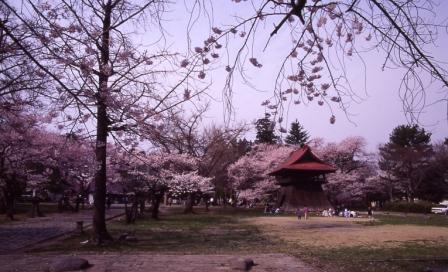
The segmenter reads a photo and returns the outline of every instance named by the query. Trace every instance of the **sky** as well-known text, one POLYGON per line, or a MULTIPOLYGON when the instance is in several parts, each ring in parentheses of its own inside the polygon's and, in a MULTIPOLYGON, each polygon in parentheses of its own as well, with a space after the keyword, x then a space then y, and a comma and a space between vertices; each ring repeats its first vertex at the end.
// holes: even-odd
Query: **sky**
MULTIPOLYGON (((297 119, 309 133, 311 137, 321 137, 328 141, 339 141, 350 136, 364 136, 371 151, 375 151, 379 144, 387 142, 390 134, 394 127, 408 122, 398 90, 404 70, 386 68, 383 72, 381 68, 385 56, 380 52, 372 51, 363 55, 365 66, 358 60, 347 60, 346 69, 352 88, 359 97, 354 101, 349 101, 346 113, 333 105, 333 113, 326 106, 320 107, 317 103, 293 105, 285 111, 284 124, 289 124, 297 119), (329 119, 332 114, 336 115, 336 124, 330 124, 329 119)), ((233 85, 234 91, 232 99, 233 108, 231 121, 235 124, 244 122, 253 124, 255 120, 264 116, 265 108, 261 103, 272 97, 275 79, 279 70, 280 61, 291 48, 291 43, 283 28, 274 36, 267 47, 263 50, 274 27, 273 22, 265 22, 264 28, 258 29, 258 41, 255 45, 256 57, 263 67, 257 68, 248 64, 244 67, 246 74, 256 89, 243 82, 240 77, 236 77, 233 85)), ((154 34, 149 26, 134 30, 143 34, 142 43, 155 45, 161 47, 166 46, 172 51, 184 52, 188 44, 192 46, 202 46, 204 40, 210 36, 212 25, 222 28, 235 23, 234 15, 243 17, 254 14, 251 1, 243 1, 239 3, 229 0, 205 0, 200 2, 208 5, 206 9, 209 13, 198 14, 191 32, 187 32, 189 17, 185 9, 191 8, 192 0, 180 0, 167 7, 162 23, 166 33, 164 45, 160 44, 160 36, 154 34)), ((209 93, 211 100, 210 109, 206 113, 203 120, 204 126, 212 124, 225 124, 226 107, 223 102, 222 92, 226 75, 225 67, 228 63, 226 58, 221 58, 220 62, 213 65, 213 71, 207 72, 206 80, 211 83, 209 93)), ((448 137, 448 105, 447 101, 426 107, 420 115, 419 124, 432 134, 432 140, 436 142, 448 137)), ((448 56, 445 52, 448 47, 448 35, 446 30, 441 31, 437 43, 425 48, 433 58, 448 63, 448 56)), ((426 90, 427 105, 442 97, 448 98, 447 89, 434 84, 426 90)), ((448 1, 439 0, 440 4, 435 9, 435 19, 447 23, 448 1)), ((229 51, 232 56, 238 48, 234 40, 229 40, 229 51)), ((246 137, 252 141, 255 137, 255 128, 247 133, 246 137)), ((253 0, 254 4, 261 1, 253 0)), ((448 69, 447 63, 444 69, 448 69)))
MULTIPOLYGON (((387 142, 389 135, 394 127, 408 123, 398 91, 400 86, 403 70, 389 69, 382 71, 381 66, 385 56, 381 53, 375 51, 362 55, 366 65, 366 72, 359 61, 348 61, 346 66, 352 87, 360 97, 357 102, 351 101, 346 113, 334 108, 336 123, 331 125, 329 121, 331 114, 327 107, 320 107, 315 103, 308 105, 291 106, 284 117, 285 121, 289 124, 296 119, 302 124, 312 137, 321 137, 329 141, 338 141, 350 136, 363 136, 367 141, 369 150, 374 151, 379 144, 387 142)), ((290 43, 284 41, 282 36, 274 37, 266 50, 256 57, 263 64, 262 68, 247 67, 247 74, 257 89, 256 91, 239 79, 235 80, 234 87, 232 120, 237 123, 242 121, 252 123, 257 119, 264 116, 265 108, 260 104, 265 100, 271 97, 279 61, 290 48, 290 43)), ((213 1, 214 7, 213 22, 209 22, 203 13, 190 35, 192 46, 201 45, 210 33, 209 25, 221 27, 234 21, 228 14, 236 14, 240 15, 249 14, 252 10, 250 1, 237 4, 229 0, 213 1)), ((436 142, 448 137, 447 101, 426 107, 421 113, 419 119, 419 124, 432 134, 432 141, 436 142)), ((226 73, 224 70, 225 60, 214 72, 206 75, 213 82, 210 93, 215 99, 212 104, 204 119, 204 123, 213 123, 224 124, 224 108, 221 95, 226 73)), ((178 13, 181 7, 167 14, 166 31, 176 39, 176 46, 182 46, 185 42, 187 16, 178 13)), ((448 62, 448 56, 445 52, 448 45, 448 35, 446 31, 440 33, 436 44, 426 48, 430 55, 436 59, 448 62)), ((447 88, 443 89, 434 84, 426 90, 427 95, 426 100, 429 105, 441 97, 441 92, 446 94, 447 88)), ((442 1, 436 9, 436 18, 445 19, 448 9, 448 1, 442 1)), ((259 40, 266 41, 273 26, 267 25, 264 30, 259 32, 259 40)), ((251 139, 255 138, 255 129, 246 135, 251 139)), ((184 6, 181 0, 178 5, 184 6)))

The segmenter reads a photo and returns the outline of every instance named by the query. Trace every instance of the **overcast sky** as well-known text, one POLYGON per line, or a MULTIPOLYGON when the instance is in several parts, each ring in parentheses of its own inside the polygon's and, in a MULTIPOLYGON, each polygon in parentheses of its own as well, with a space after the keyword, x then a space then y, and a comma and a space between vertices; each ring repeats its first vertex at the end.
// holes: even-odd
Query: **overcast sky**
MULTIPOLYGON (((337 123, 331 125, 329 119, 332 114, 327 107, 318 106, 317 103, 286 106, 288 109, 284 117, 284 124, 289 124, 297 118, 312 137, 321 137, 329 141, 337 141, 350 136, 363 136, 367 141, 370 150, 375 150, 379 144, 387 142, 389 135, 394 127, 408 122, 403 110, 402 101, 398 92, 404 71, 395 69, 380 70, 384 60, 384 54, 374 51, 362 55, 366 67, 359 61, 346 61, 346 72, 350 80, 352 88, 359 97, 356 102, 350 100, 346 113, 335 107, 333 108, 337 123)), ((256 47, 258 61, 263 64, 263 68, 256 68, 247 63, 246 72, 252 84, 256 86, 257 90, 243 83, 240 77, 235 79, 234 86, 232 122, 237 123, 244 122, 251 123, 264 116, 265 107, 260 104, 273 95, 274 84, 279 68, 280 61, 291 51, 291 43, 286 28, 281 29, 272 39, 265 51, 261 50, 265 45, 275 25, 266 22, 265 29, 258 32, 258 40, 262 41, 256 47)), ((243 1, 237 4, 230 0, 210 0, 213 5, 213 10, 208 6, 208 12, 213 11, 213 15, 200 14, 193 29, 189 34, 192 46, 202 46, 204 41, 211 34, 210 26, 224 27, 235 22, 232 15, 244 17, 254 13, 250 1, 243 1)), ((432 141, 440 141, 448 136, 448 89, 434 83, 426 92, 426 108, 422 110, 418 123, 432 133, 432 141), (444 97, 444 102, 431 104, 444 97)), ((171 51, 185 52, 187 43, 187 25, 189 17, 184 3, 191 4, 195 1, 179 0, 168 9, 164 16, 163 25, 167 33, 166 43, 171 51)), ((215 70, 207 74, 206 80, 213 82, 208 93, 213 97, 210 109, 204 119, 204 125, 212 123, 223 124, 225 108, 222 101, 222 91, 226 74, 224 67, 228 64, 226 58, 222 58, 221 63, 213 66, 215 70)), ((446 63, 445 67, 448 71, 448 34, 446 29, 439 32, 439 37, 436 44, 425 49, 433 58, 446 63)), ((158 36, 153 34, 150 28, 135 29, 143 35, 140 42, 147 44, 154 42, 156 46, 163 48, 158 36)), ((448 15, 448 0, 439 0, 439 5, 434 9, 437 21, 446 23, 448 15)), ((255 129, 247 134, 248 139, 255 139, 255 129)), ((230 53, 238 48, 230 39, 230 53)))
MULTIPOLYGON (((360 96, 357 102, 351 101, 346 114, 335 107, 334 111, 337 121, 332 126, 329 121, 331 114, 328 108, 318 106, 316 102, 309 105, 292 105, 285 116, 285 122, 289 124, 297 118, 309 132, 312 137, 322 137, 329 141, 337 141, 349 136, 361 136, 365 137, 371 150, 375 150, 378 145, 387 141, 390 133, 394 127, 408 122, 403 110, 402 102, 398 91, 404 70, 391 69, 381 70, 385 55, 375 51, 362 55, 367 67, 357 60, 347 62, 347 73, 350 78, 353 90, 360 96)), ((280 33, 273 38, 266 50, 261 54, 256 56, 264 66, 260 69, 248 65, 246 72, 258 91, 236 79, 234 85, 233 105, 235 110, 232 121, 237 122, 252 122, 258 118, 263 117, 265 110, 261 103, 272 96, 275 78, 278 72, 279 62, 291 48, 290 42, 285 40, 285 33, 280 33)), ((209 25, 220 27, 233 22, 230 14, 243 16, 252 12, 250 1, 237 4, 230 0, 213 1, 213 22, 209 23, 205 15, 200 16, 196 25, 190 35, 193 46, 201 46, 203 41, 210 35, 209 25)), ((419 119, 420 125, 432 133, 432 140, 437 141, 448 137, 447 101, 426 107, 422 112, 419 119)), ((212 80, 213 84, 209 93, 215 98, 211 108, 207 113, 205 123, 223 123, 223 116, 224 108, 221 95, 226 73, 224 69, 227 60, 225 58, 222 64, 212 73, 207 73, 207 79, 212 80)), ((187 18, 183 1, 179 1, 178 6, 171 9, 166 15, 166 29, 173 41, 171 47, 182 49, 186 43, 187 18)), ((430 55, 436 59, 448 62, 448 55, 445 50, 448 46, 448 35, 445 31, 440 33, 437 45, 426 48, 430 55)), ((427 95, 426 100, 428 105, 444 96, 446 100, 447 89, 436 85, 432 86, 426 90, 427 95)), ((440 1, 440 5, 436 9, 438 21, 446 19, 448 12, 448 1, 440 1)), ((265 31, 259 32, 259 39, 265 44, 274 26, 266 24, 265 31)), ((252 131, 247 137, 253 139, 256 131, 252 131)))

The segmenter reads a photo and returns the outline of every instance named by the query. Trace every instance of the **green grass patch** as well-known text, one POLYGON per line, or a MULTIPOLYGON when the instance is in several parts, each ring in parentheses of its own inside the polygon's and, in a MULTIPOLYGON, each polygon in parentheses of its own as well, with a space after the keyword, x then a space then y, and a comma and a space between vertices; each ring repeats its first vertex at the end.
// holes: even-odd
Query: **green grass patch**
MULTIPOLYGON (((415 240, 387 245, 373 247, 367 246, 334 246, 330 248, 311 246, 306 246, 299 241, 287 242, 275 237, 275 233, 266 233, 256 226, 240 219, 256 216, 262 216, 262 210, 243 210, 231 208, 219 209, 212 209, 208 212, 201 212, 186 215, 181 213, 181 209, 174 208, 168 213, 163 213, 160 220, 153 220, 148 218, 140 219, 134 224, 127 224, 121 220, 108 223, 108 228, 113 237, 117 238, 124 233, 129 233, 136 236, 139 242, 116 241, 107 246, 81 245, 80 242, 87 240, 89 235, 74 236, 46 249, 50 251, 67 252, 65 251, 132 252, 141 251, 154 253, 185 254, 246 254, 269 253, 283 253, 292 255, 325 271, 367 271, 423 271, 427 268, 448 267, 448 244, 435 241, 415 240)), ((366 228, 387 224, 396 225, 408 224, 430 226, 446 226, 446 217, 433 216, 429 219, 419 216, 408 216, 382 215, 377 217, 376 221, 366 228)), ((350 233, 340 233, 347 236, 350 240, 350 233)))
POLYGON ((124 233, 128 233, 138 238, 138 242, 116 241, 106 247, 99 247, 92 245, 80 245, 81 242, 89 238, 88 234, 80 236, 74 236, 57 245, 52 246, 47 249, 52 251, 75 250, 128 251, 138 251, 161 252, 180 253, 203 254, 220 254, 242 252, 272 252, 272 247, 281 243, 273 241, 265 235, 255 226, 239 222, 239 218, 244 217, 244 213, 236 216, 230 215, 230 211, 222 211, 216 212, 212 211, 208 213, 186 214, 173 214, 162 216, 160 220, 155 220, 147 218, 137 220, 135 224, 127 224, 122 220, 109 223, 108 228, 112 236, 117 238, 124 233))
POLYGON ((427 226, 431 226, 448 227, 448 216, 435 214, 421 215, 410 214, 410 215, 403 214, 397 215, 386 214, 382 215, 376 215, 375 218, 377 220, 366 222, 358 222, 359 224, 372 226, 379 225, 412 225, 427 226))
POLYGON ((378 248, 358 246, 354 247, 342 247, 329 249, 323 248, 309 247, 305 248, 295 245, 290 245, 287 253, 320 267, 325 271, 364 271, 368 272, 381 271, 407 271, 411 272, 424 271, 428 268, 448 268, 448 245, 437 245, 423 241, 406 242, 397 247, 385 248, 378 248))

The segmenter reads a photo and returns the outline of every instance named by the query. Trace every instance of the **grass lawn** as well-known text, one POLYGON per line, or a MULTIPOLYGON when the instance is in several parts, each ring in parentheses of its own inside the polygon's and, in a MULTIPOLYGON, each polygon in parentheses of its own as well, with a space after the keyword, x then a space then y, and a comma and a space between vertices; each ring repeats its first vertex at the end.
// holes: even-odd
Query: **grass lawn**
POLYGON ((375 218, 378 219, 374 221, 374 225, 408 225, 431 226, 437 226, 448 227, 448 216, 443 215, 431 214, 426 215, 416 214, 406 214, 396 215, 392 214, 390 215, 384 214, 376 215, 375 218))
MULTIPOLYGON (((261 232, 257 226, 240 222, 240 218, 249 218, 255 215, 252 211, 242 211, 237 213, 232 209, 215 210, 210 212, 198 211, 194 214, 182 214, 181 209, 172 209, 167 216, 162 214, 160 220, 153 220, 148 218, 137 220, 135 224, 126 224, 123 219, 108 223, 108 230, 116 239, 125 232, 138 237, 138 243, 126 242, 115 242, 108 246, 99 248, 91 245, 80 246, 80 242, 89 239, 89 234, 71 237, 61 244, 52 246, 49 250, 64 250, 69 249, 74 250, 131 251, 148 251, 187 254, 225 254, 235 252, 271 252, 270 247, 274 245, 272 240, 261 232)), ((276 244, 281 245, 280 241, 276 244)))
POLYGON ((88 235, 72 237, 47 249, 51 251, 115 251, 126 252, 139 251, 176 254, 224 254, 287 253, 326 271, 423 271, 428 267, 448 267, 448 217, 431 215, 431 218, 420 216, 400 216, 386 215, 378 216, 375 220, 313 217, 309 220, 299 222, 294 216, 265 216, 258 210, 216 209, 209 212, 197 209, 197 214, 185 215, 178 209, 162 212, 161 220, 141 219, 129 226, 122 221, 109 222, 108 228, 115 238, 124 233, 130 233, 138 237, 138 242, 115 242, 108 246, 97 247, 92 245, 81 245, 80 242, 88 239, 88 235))

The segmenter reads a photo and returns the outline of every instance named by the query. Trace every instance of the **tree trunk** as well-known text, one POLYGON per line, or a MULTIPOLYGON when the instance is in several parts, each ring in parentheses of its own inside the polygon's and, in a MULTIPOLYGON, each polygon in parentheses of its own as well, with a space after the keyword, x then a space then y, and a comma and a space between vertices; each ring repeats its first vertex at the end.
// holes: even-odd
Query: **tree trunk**
POLYGON ((139 200, 139 216, 142 218, 144 216, 145 208, 145 198, 143 197, 142 196, 139 200))
POLYGON ((37 216, 37 217, 41 217, 45 216, 41 213, 40 208, 40 199, 34 197, 31 202, 32 204, 31 217, 33 218, 37 216))
POLYGON ((94 205, 93 230, 93 240, 100 244, 106 240, 113 240, 106 228, 105 212, 106 210, 106 183, 107 179, 106 172, 107 144, 108 129, 109 123, 107 112, 107 106, 106 101, 109 94, 108 87, 108 80, 110 71, 106 71, 109 64, 110 52, 109 53, 110 43, 110 31, 112 7, 110 0, 104 8, 103 30, 100 51, 101 57, 100 64, 99 87, 97 95, 97 132, 95 152, 96 154, 96 163, 94 205))
POLYGON ((408 189, 407 192, 408 202, 410 203, 414 203, 414 196, 415 196, 411 183, 413 181, 409 181, 408 189))
POLYGON ((6 194, 5 198, 6 206, 6 215, 10 220, 14 220, 14 213, 15 215, 14 206, 15 202, 14 198, 10 197, 9 198, 6 194))
POLYGON ((224 207, 226 207, 228 203, 227 202, 227 195, 225 192, 222 201, 223 199, 223 203, 224 207))
POLYGON ((81 205, 81 209, 84 210, 85 210, 85 194, 82 195, 81 205))
POLYGON ((74 211, 77 212, 79 212, 79 210, 81 202, 81 197, 78 196, 80 195, 77 195, 76 200, 75 207, 74 211))
POLYGON ((195 197, 195 195, 196 194, 192 193, 188 195, 185 205, 184 213, 192 213, 194 212, 193 209, 195 197))
POLYGON ((99 103, 97 117, 97 133, 96 150, 95 148, 97 169, 95 176, 94 209, 93 226, 94 237, 92 238, 99 244, 106 240, 111 240, 111 237, 107 231, 106 226, 105 214, 106 208, 106 182, 107 178, 106 176, 107 132, 107 122, 106 107, 103 103, 99 103))
MULTIPOLYGON (((156 195, 151 198, 152 205, 151 218, 158 220, 159 218, 159 209, 162 198, 160 195, 156 195)), ((163 197, 163 194, 162 195, 163 197)))
POLYGON ((1 197, 0 202, 0 214, 6 213, 6 205, 3 197, 2 199, 1 197))
POLYGON ((127 224, 134 223, 135 223, 136 220, 138 215, 138 205, 139 207, 138 198, 135 196, 133 196, 132 200, 132 204, 130 208, 129 209, 127 204, 125 204, 125 208, 126 222, 127 224))
POLYGON ((393 188, 391 187, 389 187, 388 193, 389 197, 389 201, 392 202, 393 202, 394 198, 393 193, 393 188))

